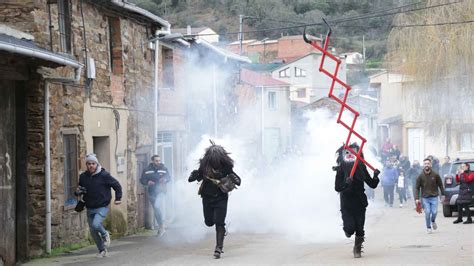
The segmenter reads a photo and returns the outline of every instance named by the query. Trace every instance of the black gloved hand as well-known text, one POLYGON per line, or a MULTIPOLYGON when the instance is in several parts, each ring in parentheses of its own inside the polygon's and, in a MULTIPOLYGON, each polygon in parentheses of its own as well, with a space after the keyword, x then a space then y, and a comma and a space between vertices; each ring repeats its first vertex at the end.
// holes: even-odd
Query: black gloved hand
POLYGON ((233 183, 239 186, 240 186, 241 182, 241 181, 240 177, 236 174, 234 173, 229 174, 227 177, 229 177, 233 183))
POLYGON ((345 180, 346 185, 349 186, 353 183, 353 178, 355 177, 350 178, 352 177, 347 177, 345 180))
POLYGON ((381 172, 377 169, 375 169, 374 172, 374 178, 378 178, 378 177, 380 173, 381 172))
POLYGON ((86 188, 82 186, 78 186, 74 192, 75 195, 78 196, 79 196, 87 194, 87 190, 86 188))
POLYGON ((199 171, 197 170, 193 170, 190 175, 188 179, 188 182, 192 182, 198 180, 199 176, 199 171))

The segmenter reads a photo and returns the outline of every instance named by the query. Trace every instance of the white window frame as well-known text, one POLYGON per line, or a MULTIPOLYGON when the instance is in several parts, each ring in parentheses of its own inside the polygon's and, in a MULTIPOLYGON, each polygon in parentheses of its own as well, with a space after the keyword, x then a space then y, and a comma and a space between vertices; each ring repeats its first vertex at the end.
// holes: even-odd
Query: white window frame
POLYGON ((290 77, 291 73, 290 72, 290 68, 288 67, 280 71, 279 72, 279 77, 282 78, 286 78, 290 77))
POLYGON ((295 68, 295 77, 306 77, 306 70, 296 67, 295 68))
POLYGON ((277 105, 277 95, 275 91, 268 91, 267 96, 267 105, 269 110, 275 110, 277 105))

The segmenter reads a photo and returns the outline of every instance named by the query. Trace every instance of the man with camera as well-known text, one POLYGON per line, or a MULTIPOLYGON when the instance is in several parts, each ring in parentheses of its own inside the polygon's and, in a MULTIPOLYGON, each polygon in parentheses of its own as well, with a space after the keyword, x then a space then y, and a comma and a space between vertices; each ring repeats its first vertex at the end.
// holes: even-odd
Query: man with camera
POLYGON ((93 238, 99 251, 97 257, 107 257, 107 248, 110 244, 110 235, 108 231, 106 231, 102 223, 106 217, 109 210, 108 206, 111 200, 111 187, 115 192, 115 199, 114 203, 117 205, 121 204, 122 190, 120 183, 105 170, 100 164, 95 154, 90 154, 85 157, 87 170, 80 175, 79 180, 79 185, 75 192, 76 196, 81 196, 87 209, 87 215, 90 231, 93 238))
POLYGON ((148 187, 148 196, 151 204, 153 208, 156 221, 159 225, 159 228, 157 232, 157 236, 160 237, 165 233, 164 223, 162 215, 160 208, 159 198, 165 194, 166 190, 166 185, 170 180, 170 176, 168 170, 162 162, 161 164, 161 159, 159 155, 153 155, 151 158, 151 162, 148 167, 144 169, 142 175, 140 179, 141 184, 148 187))

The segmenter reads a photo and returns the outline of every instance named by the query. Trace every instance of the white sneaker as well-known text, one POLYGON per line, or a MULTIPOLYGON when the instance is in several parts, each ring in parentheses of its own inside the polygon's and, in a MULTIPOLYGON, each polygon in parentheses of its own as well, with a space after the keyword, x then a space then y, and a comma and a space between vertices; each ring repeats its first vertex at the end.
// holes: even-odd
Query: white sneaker
POLYGON ((107 231, 106 235, 104 236, 103 237, 105 247, 109 247, 111 243, 110 233, 107 231))
POLYGON ((104 250, 100 252, 96 255, 96 258, 104 258, 108 256, 108 254, 107 250, 104 250))
POLYGON ((433 230, 437 230, 438 226, 437 226, 436 222, 432 222, 432 226, 433 230))
POLYGON ((432 229, 431 228, 427 228, 427 233, 430 234, 432 233, 432 229))
POLYGON ((403 204, 400 204, 399 207, 402 208, 403 206, 403 204))
POLYGON ((157 237, 161 237, 165 234, 166 230, 165 230, 164 226, 160 226, 158 230, 156 235, 157 237))

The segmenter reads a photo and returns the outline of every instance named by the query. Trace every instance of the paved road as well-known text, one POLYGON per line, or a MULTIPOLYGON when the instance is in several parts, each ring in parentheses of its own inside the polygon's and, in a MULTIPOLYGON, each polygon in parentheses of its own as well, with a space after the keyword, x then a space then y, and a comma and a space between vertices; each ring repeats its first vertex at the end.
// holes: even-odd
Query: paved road
POLYGON ((209 234, 198 242, 184 242, 179 240, 186 238, 179 234, 178 228, 170 228, 164 237, 159 239, 149 234, 126 237, 119 240, 114 240, 110 249, 110 257, 101 259, 94 258, 96 251, 94 247, 87 248, 56 258, 35 260, 27 264, 36 265, 125 265, 148 265, 159 264, 167 265, 190 264, 196 265, 223 264, 263 264, 272 265, 276 264, 345 265, 423 265, 474 265, 474 224, 468 225, 452 225, 453 218, 438 217, 438 230, 431 234, 427 234, 424 228, 424 220, 422 215, 418 215, 411 207, 398 208, 383 208, 381 201, 373 203, 369 212, 367 234, 363 257, 359 259, 352 258, 352 249, 353 241, 342 237, 343 233, 341 228, 341 237, 329 242, 315 243, 290 240, 287 236, 274 234, 248 234, 233 232, 226 238, 225 251, 221 260, 212 259, 214 240, 213 230, 209 229, 209 234))

